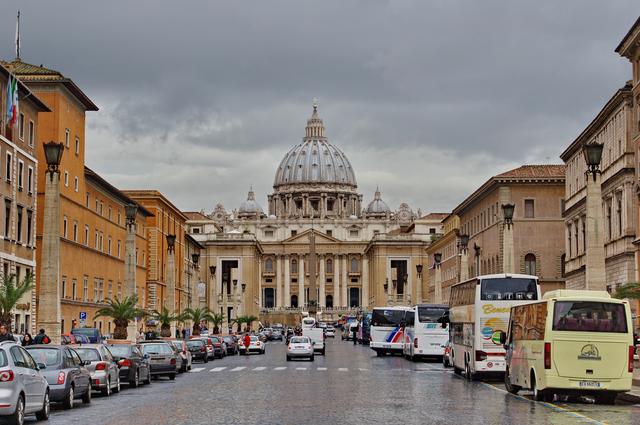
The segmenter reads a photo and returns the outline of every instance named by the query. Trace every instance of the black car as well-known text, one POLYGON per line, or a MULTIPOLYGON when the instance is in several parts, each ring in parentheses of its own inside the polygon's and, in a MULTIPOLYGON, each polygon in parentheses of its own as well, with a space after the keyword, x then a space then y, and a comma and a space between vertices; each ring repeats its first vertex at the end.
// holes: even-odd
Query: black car
POLYGON ((201 360, 205 363, 209 362, 208 361, 208 355, 205 343, 202 339, 191 339, 186 342, 188 350, 191 352, 193 361, 197 360, 201 360))
POLYGON ((131 387, 138 387, 140 383, 151 384, 151 376, 149 360, 143 356, 139 348, 134 344, 110 344, 109 349, 113 355, 114 361, 118 364, 119 370, 119 374, 121 382, 128 382, 131 387))
POLYGON ((226 335, 222 336, 222 338, 227 346, 227 354, 231 354, 235 355, 239 353, 238 346, 238 342, 236 337, 232 335, 226 335))

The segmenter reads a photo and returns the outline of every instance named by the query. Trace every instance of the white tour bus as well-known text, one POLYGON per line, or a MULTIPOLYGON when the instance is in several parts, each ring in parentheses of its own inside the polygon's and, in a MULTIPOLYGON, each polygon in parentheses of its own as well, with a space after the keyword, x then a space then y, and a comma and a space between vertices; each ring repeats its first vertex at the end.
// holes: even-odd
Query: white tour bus
POLYGON ((403 306, 391 306, 385 307, 373 308, 370 329, 370 348, 374 350, 379 357, 388 353, 392 353, 403 354, 404 336, 403 326, 406 311, 411 309, 411 307, 403 306))
POLYGON ((450 300, 450 335, 452 347, 451 355, 455 373, 461 374, 464 369, 466 378, 470 380, 479 375, 505 371, 505 350, 500 341, 500 333, 507 331, 511 307, 527 303, 540 299, 540 290, 537 276, 514 274, 495 274, 476 277, 451 287, 450 300))
POLYGON ((439 357, 441 361, 444 352, 444 348, 449 338, 448 313, 449 309, 448 305, 438 304, 420 304, 405 312, 405 334, 403 352, 404 356, 412 360, 428 357, 439 357))

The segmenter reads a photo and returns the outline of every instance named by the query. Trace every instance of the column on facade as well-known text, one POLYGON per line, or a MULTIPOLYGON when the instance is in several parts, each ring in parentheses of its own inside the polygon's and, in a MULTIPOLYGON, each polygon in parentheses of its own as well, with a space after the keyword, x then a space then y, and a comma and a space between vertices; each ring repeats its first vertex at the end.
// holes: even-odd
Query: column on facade
POLYGON ((283 259, 281 255, 277 255, 276 268, 276 298, 275 307, 283 307, 283 294, 282 277, 283 259))
POLYGON ((435 266, 435 275, 434 290, 435 288, 434 297, 434 301, 437 305, 442 303, 442 280, 441 267, 441 263, 437 263, 435 266))
MULTIPOLYGON (((125 244, 125 280, 124 284, 125 288, 125 296, 137 296, 136 275, 135 253, 136 251, 136 223, 135 221, 137 208, 133 209, 130 206, 126 206, 126 231, 127 229, 125 244)), ((127 328, 127 335, 128 339, 135 342, 137 335, 137 320, 131 320, 127 328)), ((139 298, 138 302, 140 306, 142 302, 139 298)))
POLYGON ((369 262, 368 257, 364 254, 362 262, 362 274, 361 278, 362 286, 362 295, 361 305, 363 308, 367 308, 369 303, 369 262))
POLYGON ((326 307, 325 299, 326 295, 325 294, 325 255, 320 255, 320 262, 319 281, 320 279, 319 286, 319 296, 318 305, 321 307, 326 307))
MULTIPOLYGON (((515 273, 515 258, 514 245, 513 228, 513 224, 503 224, 503 271, 505 273, 515 273)), ((476 275, 479 275, 485 271, 481 269, 479 260, 478 263, 476 275)))
POLYGON ((321 195, 320 206, 320 218, 323 219, 324 219, 327 213, 327 195, 326 193, 322 193, 321 195))
MULTIPOLYGON (((175 246, 170 246, 167 255, 166 272, 165 277, 166 275, 166 295, 167 293, 166 301, 167 305, 166 306, 168 312, 173 314, 175 311, 176 298, 175 295, 176 286, 175 281, 175 246)), ((171 336, 175 335, 175 323, 171 323, 171 336)), ((159 309, 161 309, 165 306, 159 306, 159 309)))
POLYGON ((263 307, 263 303, 262 298, 263 287, 262 282, 263 284, 262 269, 262 257, 259 256, 258 259, 258 305, 259 309, 263 307))
POLYGON ((333 258, 333 306, 337 308, 340 304, 340 258, 338 255, 334 255, 333 258))
POLYGON ((285 255, 284 266, 284 307, 291 307, 290 298, 290 257, 287 255, 285 255))
POLYGON ((342 279, 343 283, 341 289, 341 299, 344 306, 348 306, 349 301, 348 300, 348 255, 344 255, 342 258, 342 279))
POLYGON ((304 307, 305 301, 304 287, 305 289, 304 283, 305 279, 304 256, 299 256, 298 283, 298 307, 304 307))
POLYGON ((601 173, 588 173, 586 176, 587 185, 586 202, 586 235, 587 241, 585 275, 585 289, 590 290, 606 290, 605 261, 605 251, 604 247, 602 199, 601 178, 601 173))

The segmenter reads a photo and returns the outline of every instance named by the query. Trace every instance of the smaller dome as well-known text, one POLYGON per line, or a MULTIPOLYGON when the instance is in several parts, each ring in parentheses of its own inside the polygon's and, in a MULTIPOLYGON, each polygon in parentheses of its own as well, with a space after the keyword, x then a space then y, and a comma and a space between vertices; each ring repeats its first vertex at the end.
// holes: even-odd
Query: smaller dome
POLYGON ((251 187, 248 193, 247 200, 242 203, 238 211, 239 215, 256 215, 254 214, 262 215, 263 213, 262 207, 255 201, 255 195, 251 187))
POLYGON ((383 214, 390 213, 391 211, 387 204, 382 200, 381 195, 379 188, 377 188, 374 196, 374 200, 370 202, 366 210, 366 214, 383 214))

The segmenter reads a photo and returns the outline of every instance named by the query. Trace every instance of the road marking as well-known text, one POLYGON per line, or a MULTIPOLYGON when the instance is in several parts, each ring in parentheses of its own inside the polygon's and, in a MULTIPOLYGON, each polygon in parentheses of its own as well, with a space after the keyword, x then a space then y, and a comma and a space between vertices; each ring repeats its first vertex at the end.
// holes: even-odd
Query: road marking
POLYGON ((506 389, 499 388, 493 385, 483 382, 482 384, 497 391, 510 395, 521 400, 526 401, 533 403, 538 403, 546 407, 551 409, 583 420, 593 424, 600 425, 607 425, 607 422, 602 422, 579 413, 559 406, 555 404, 548 402, 539 402, 525 397, 520 395, 512 394, 505 390, 506 389))
POLYGON ((285 370, 288 368, 286 367, 275 367, 274 370, 279 371, 285 370))
POLYGON ((210 372, 218 372, 226 369, 226 367, 216 367, 212 369, 211 368, 210 372))
POLYGON ((342 372, 348 371, 348 368, 338 368, 339 371, 344 371, 342 372))
POLYGON ((320 371, 325 371, 328 369, 325 367, 318 367, 317 370, 320 371))
POLYGON ((237 367, 230 370, 230 371, 234 372, 235 371, 240 371, 246 368, 247 367, 241 366, 239 367, 237 367))
POLYGON ((363 368, 359 368, 360 371, 367 371, 370 369, 363 368))
POLYGON ((305 367, 297 367, 296 370, 307 370, 307 368, 305 367))
POLYGON ((261 371, 266 369, 266 367, 257 367, 252 370, 256 371, 261 371))
POLYGON ((191 373, 195 373, 203 371, 206 368, 192 368, 190 372, 191 373))

